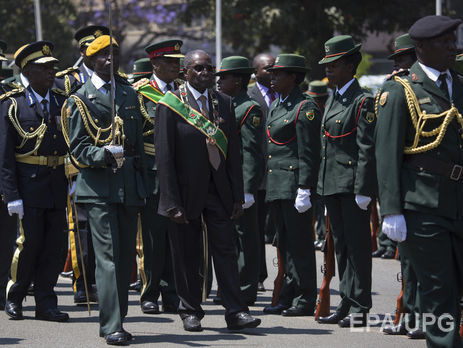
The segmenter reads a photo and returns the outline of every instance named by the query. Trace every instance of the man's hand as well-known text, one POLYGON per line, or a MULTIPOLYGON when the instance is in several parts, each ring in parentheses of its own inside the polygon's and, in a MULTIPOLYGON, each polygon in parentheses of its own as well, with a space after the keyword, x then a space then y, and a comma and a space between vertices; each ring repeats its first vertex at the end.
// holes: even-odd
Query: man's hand
POLYGON ((398 242, 402 242, 406 239, 407 231, 406 222, 404 216, 398 214, 396 215, 388 215, 384 217, 382 225, 382 232, 384 233, 391 239, 398 242))
POLYGON ((121 168, 124 161, 124 151, 122 146, 120 145, 106 145, 105 147, 104 145, 105 153, 105 161, 107 165, 110 165, 116 167, 117 169, 121 168))
POLYGON ((188 224, 189 222, 186 218, 184 210, 182 207, 175 207, 177 208, 173 208, 168 211, 169 217, 173 222, 180 224, 188 224))
POLYGON ((24 215, 23 201, 20 199, 21 200, 16 200, 8 203, 7 206, 8 212, 11 217, 14 214, 18 214, 20 220, 22 220, 22 219, 24 215))
POLYGON ((233 208, 232 214, 230 218, 233 220, 237 219, 238 218, 243 214, 243 210, 242 203, 234 203, 233 208))

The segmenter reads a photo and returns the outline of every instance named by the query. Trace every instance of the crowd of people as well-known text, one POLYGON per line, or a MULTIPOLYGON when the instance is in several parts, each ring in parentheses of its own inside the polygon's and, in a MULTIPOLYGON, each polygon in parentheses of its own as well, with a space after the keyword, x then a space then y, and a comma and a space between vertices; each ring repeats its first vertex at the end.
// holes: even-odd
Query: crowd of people
MULTIPOLYGON (((136 258, 140 284, 140 310, 146 314, 155 314, 164 313, 178 313, 186 331, 201 331, 202 303, 210 294, 213 267, 219 288, 214 302, 224 305, 226 327, 231 331, 258 327, 262 321, 249 313, 266 278, 265 243, 270 235, 281 259, 282 285, 273 302, 264 308, 264 313, 286 316, 313 316, 317 303, 316 249, 322 248, 326 219, 332 234, 338 270, 340 302, 333 313, 316 318, 320 324, 337 324, 343 328, 366 326, 372 303, 372 257, 400 258, 403 283, 403 314, 396 325, 383 328, 385 333, 425 339, 429 347, 462 347, 460 328, 463 285, 463 75, 463 56, 457 56, 455 30, 463 21, 443 16, 426 16, 414 23, 406 34, 397 37, 391 58, 395 67, 375 97, 360 85, 355 75, 362 58, 361 45, 348 35, 335 35, 321 48, 327 81, 311 81, 306 92, 300 88, 309 70, 305 57, 294 53, 258 54, 251 62, 244 56, 225 57, 215 72, 210 55, 203 50, 181 51, 182 40, 158 41, 144 48, 148 56, 137 61, 129 80, 119 69, 120 48, 107 27, 90 25, 75 32, 82 64, 56 73, 52 41, 26 43, 14 53, 14 62, 21 73, 1 82, 0 111, 0 191, 1 195, 0 304, 11 319, 23 320, 22 304, 27 294, 34 293, 36 320, 67 322, 70 316, 60 310, 54 289, 69 249, 75 304, 98 303, 100 334, 109 345, 124 345, 134 338, 122 326, 128 310, 128 294, 136 258), (373 252, 370 219, 379 210, 382 224, 378 250, 373 252), (444 331, 441 318, 454 329, 444 331), (422 321, 425 314, 440 320, 422 321)), ((0 42, 1 60, 5 60, 6 43, 0 42)))

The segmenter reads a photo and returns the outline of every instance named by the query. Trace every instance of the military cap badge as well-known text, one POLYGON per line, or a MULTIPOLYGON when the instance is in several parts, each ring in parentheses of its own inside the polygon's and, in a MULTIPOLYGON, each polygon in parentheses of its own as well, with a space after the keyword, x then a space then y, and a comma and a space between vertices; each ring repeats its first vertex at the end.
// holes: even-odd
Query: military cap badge
POLYGON ((175 44, 174 49, 175 51, 179 51, 180 50, 180 46, 177 42, 177 44, 175 44))
POLYGON ((97 29, 94 33, 95 38, 97 38, 102 35, 103 35, 103 32, 102 31, 98 29, 98 31, 97 29))
POLYGON ((51 50, 49 46, 48 45, 44 45, 42 48, 42 53, 45 55, 51 55, 51 50))

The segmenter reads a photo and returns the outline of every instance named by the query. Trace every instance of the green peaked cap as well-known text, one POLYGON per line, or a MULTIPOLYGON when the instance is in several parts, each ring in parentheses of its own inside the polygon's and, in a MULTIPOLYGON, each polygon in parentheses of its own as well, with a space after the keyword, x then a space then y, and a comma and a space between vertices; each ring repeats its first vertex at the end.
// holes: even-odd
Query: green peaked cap
POLYGON ((394 52, 387 58, 389 59, 393 59, 398 56, 411 53, 415 51, 415 47, 414 42, 410 37, 408 33, 400 36, 395 39, 394 46, 394 52))
POLYGON ((225 73, 251 74, 256 70, 252 67, 251 67, 248 59, 244 57, 240 56, 231 56, 223 59, 220 67, 219 71, 214 74, 217 75, 221 75, 225 73))
POLYGON ((319 61, 319 64, 324 64, 332 62, 344 56, 350 55, 359 51, 361 47, 361 44, 356 44, 351 36, 347 35, 340 35, 332 38, 325 42, 325 57, 319 61))
POLYGON ((143 58, 136 60, 134 63, 132 74, 135 75, 151 75, 152 73, 153 68, 151 62, 149 58, 143 58))
POLYGON ((314 80, 309 83, 309 85, 308 89, 306 93, 308 94, 314 98, 327 96, 328 92, 327 83, 323 81, 318 80, 314 80))
POLYGON ((310 69, 306 67, 306 57, 296 54, 279 54, 275 60, 275 62, 273 66, 267 69, 267 71, 273 71, 280 70, 300 72, 306 72, 310 70, 310 69))
POLYGON ((463 75, 463 54, 460 54, 456 56, 456 60, 455 64, 454 69, 458 74, 463 75))

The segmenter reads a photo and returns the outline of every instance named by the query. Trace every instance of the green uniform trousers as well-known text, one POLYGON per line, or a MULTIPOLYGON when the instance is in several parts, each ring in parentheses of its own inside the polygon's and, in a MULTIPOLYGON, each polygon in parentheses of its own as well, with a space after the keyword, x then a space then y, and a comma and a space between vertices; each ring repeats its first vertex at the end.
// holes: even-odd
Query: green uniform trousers
POLYGON ((459 303, 462 294, 463 284, 463 222, 435 215, 405 210, 404 214, 407 226, 407 238, 402 244, 404 249, 409 255, 412 266, 416 273, 417 278, 421 312, 423 316, 422 325, 426 335, 427 347, 463 347, 459 333, 461 310, 459 303))
POLYGON ((168 232, 169 218, 157 214, 159 195, 150 194, 147 199, 146 204, 141 211, 142 237, 138 242, 137 249, 140 257, 139 263, 140 275, 143 283, 143 287, 141 293, 140 302, 149 301, 156 303, 161 292, 162 295, 162 304, 176 307, 177 309, 179 300, 176 294, 172 265, 171 255, 168 237, 168 232))
POLYGON ((248 305, 252 304, 256 301, 257 295, 257 287, 259 279, 260 269, 260 258, 261 252, 260 237, 258 228, 257 213, 257 207, 255 203, 252 206, 244 210, 244 214, 240 218, 235 221, 235 229, 237 233, 238 241, 237 240, 238 252, 238 267, 241 292, 243 301, 248 305))
POLYGON ((386 251, 391 251, 395 253, 396 251, 397 245, 398 243, 388 238, 386 234, 385 234, 381 231, 378 237, 378 249, 386 251))
POLYGON ((285 272, 287 276, 293 292, 292 306, 313 311, 315 307, 317 295, 315 250, 314 252, 312 221, 312 209, 300 214, 294 207, 294 200, 276 200, 269 202, 270 213, 275 226, 278 247, 285 266, 285 272))
POLYGON ((95 253, 96 265, 95 275, 98 292, 100 327, 100 334, 105 335, 122 330, 122 321, 127 314, 128 306, 128 289, 135 250, 137 226, 137 217, 140 207, 128 206, 117 203, 108 203, 100 202, 84 204, 88 214, 88 221, 90 225, 95 253))
POLYGON ((336 310, 346 315, 350 313, 367 313, 372 306, 371 291, 371 271, 372 269, 370 223, 370 210, 366 211, 360 209, 355 202, 355 195, 347 193, 345 194, 335 194, 324 197, 335 247, 339 278, 340 279, 339 290, 341 301, 336 310))

